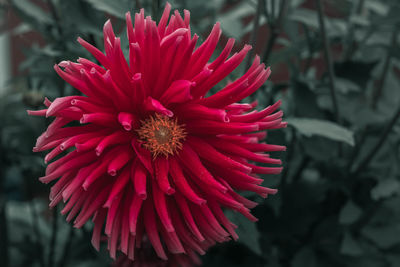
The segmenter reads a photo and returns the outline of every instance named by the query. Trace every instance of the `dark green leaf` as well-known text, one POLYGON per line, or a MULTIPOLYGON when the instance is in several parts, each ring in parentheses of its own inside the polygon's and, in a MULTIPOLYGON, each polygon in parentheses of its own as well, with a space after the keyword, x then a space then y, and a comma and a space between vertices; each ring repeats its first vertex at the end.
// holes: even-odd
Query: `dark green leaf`
POLYGON ((323 115, 321 111, 318 106, 315 92, 313 90, 314 85, 312 80, 304 80, 296 82, 292 85, 292 89, 294 101, 293 107, 294 111, 294 116, 299 117, 303 117, 322 118, 323 115))
POLYGON ((389 6, 385 3, 382 2, 384 1, 376 0, 367 0, 364 6, 372 11, 373 11, 382 16, 384 16, 388 14, 389 10, 389 6))
POLYGON ((302 23, 310 27, 318 29, 319 25, 317 15, 318 14, 314 11, 309 9, 301 8, 297 8, 299 9, 295 9, 295 11, 290 14, 288 18, 294 21, 302 23))
POLYGON ((358 219, 362 212, 362 210, 356 205, 352 201, 348 201, 344 207, 342 209, 339 216, 339 222, 342 224, 350 224, 354 222, 358 219))
MULTIPOLYGON (((317 15, 316 11, 310 9, 302 8, 297 8, 287 17, 292 20, 306 25, 310 27, 315 29, 319 29, 319 24, 317 15)), ((327 33, 329 37, 340 36, 346 33, 347 26, 345 22, 341 20, 325 17, 325 25, 327 29, 327 33)))
POLYGON ((256 225, 254 222, 252 222, 240 214, 232 212, 229 212, 226 214, 232 222, 238 226, 239 227, 235 230, 239 236, 238 242, 242 243, 245 245, 255 253, 258 255, 262 255, 262 252, 260 248, 259 241, 259 237, 260 235, 256 225))
POLYGON ((397 254, 390 254, 386 257, 389 263, 390 263, 390 267, 398 267, 400 264, 400 256, 397 252, 397 254))
POLYGON ((342 241, 340 252, 345 255, 354 256, 359 256, 364 253, 362 249, 356 240, 352 237, 350 233, 346 232, 342 241))
POLYGON ((302 134, 308 137, 315 135, 321 136, 329 139, 346 143, 354 147, 354 141, 353 132, 335 123, 328 121, 316 119, 304 118, 289 118, 287 120, 288 124, 292 126, 302 134))
POLYGON ((371 191, 371 197, 376 200, 383 199, 381 198, 386 198, 399 193, 400 191, 400 182, 395 179, 391 178, 387 179, 386 179, 379 181, 379 182, 371 191))
POLYGON ((222 29, 227 36, 237 38, 241 38, 244 32, 243 24, 242 21, 243 17, 247 16, 255 12, 255 9, 247 1, 243 1, 227 12, 223 13, 218 16, 218 20, 221 24, 222 29))
POLYGON ((319 267, 315 253, 313 249, 309 247, 303 247, 295 256, 292 261, 292 267, 306 267, 304 266, 311 267, 319 267))
POLYGON ((360 87, 355 83, 349 80, 340 78, 336 78, 335 81, 337 90, 342 93, 345 94, 352 92, 360 92, 360 87))
POLYGON ((125 13, 129 11, 131 7, 131 6, 128 1, 123 1, 119 0, 119 1, 115 0, 111 1, 107 0, 84 0, 89 3, 90 3, 93 7, 94 8, 98 10, 112 15, 116 17, 121 19, 125 19, 125 13))
POLYGON ((48 13, 47 13, 42 9, 36 5, 33 1, 25 0, 12 0, 12 4, 21 12, 25 14, 27 16, 35 20, 40 23, 47 24, 53 23, 52 22, 52 20, 48 13))
POLYGON ((393 225, 373 226, 369 226, 365 227, 362 231, 363 235, 365 236, 372 241, 379 247, 383 249, 387 249, 395 245, 400 243, 400 226, 399 224, 395 224, 393 225))

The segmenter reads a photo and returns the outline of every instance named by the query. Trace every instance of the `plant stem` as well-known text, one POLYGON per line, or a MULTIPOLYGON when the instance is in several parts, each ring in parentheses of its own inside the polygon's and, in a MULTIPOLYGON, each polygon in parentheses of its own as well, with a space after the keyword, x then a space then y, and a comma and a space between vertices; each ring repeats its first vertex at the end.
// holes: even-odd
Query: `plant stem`
POLYGON ((308 26, 305 24, 303 23, 301 24, 304 31, 305 36, 307 43, 308 52, 308 56, 304 66, 304 72, 302 73, 307 73, 311 66, 312 61, 313 57, 313 45, 308 26))
POLYGON ((369 223, 381 206, 382 206, 383 202, 384 201, 380 200, 375 202, 367 208, 367 209, 351 226, 352 232, 353 230, 357 236, 365 226, 369 223))
MULTIPOLYGON (((40 231, 38 227, 39 222, 38 220, 38 216, 34 202, 32 196, 29 203, 29 204, 31 212, 32 222, 32 228, 34 233, 36 237, 36 242, 37 248, 36 248, 39 254, 38 256, 40 264, 43 267, 45 267, 45 263, 43 255, 43 244, 41 241, 41 236, 40 231)), ((29 194, 31 197, 32 195, 32 194, 31 190, 29 194)))
POLYGON ((359 0, 356 10, 357 14, 361 14, 362 11, 365 3, 365 0, 359 0))
MULTIPOLYGON (((262 62, 267 63, 268 60, 271 54, 272 50, 277 38, 279 35, 283 20, 284 16, 286 13, 288 6, 288 1, 286 0, 282 0, 281 3, 278 17, 276 20, 272 19, 271 18, 270 27, 270 37, 263 56, 262 62)), ((274 10, 272 10, 271 13, 274 13, 274 10)))
POLYGON ((338 106, 335 88, 335 81, 334 77, 333 64, 328 40, 325 28, 325 23, 323 11, 323 8, 321 0, 316 0, 316 4, 317 8, 319 24, 320 31, 323 41, 325 59, 327 68, 328 68, 329 81, 329 85, 332 102, 333 106, 333 110, 336 122, 340 123, 339 109, 338 106))
POLYGON ((382 95, 383 90, 385 83, 386 78, 388 75, 390 64, 392 58, 393 52, 391 52, 395 49, 397 40, 398 27, 395 27, 392 33, 391 39, 391 43, 386 55, 382 72, 380 77, 378 81, 378 84, 376 88, 373 93, 372 102, 372 109, 376 109, 378 101, 382 95))
POLYGON ((1 238, 0 247, 0 256, 1 260, 5 267, 10 265, 9 258, 9 252, 8 248, 9 244, 8 233, 7 225, 6 208, 6 199, 2 197, 0 199, 0 234, 1 238))
MULTIPOLYGON (((6 16, 3 17, 5 18, 0 18, 0 33, 2 33, 7 30, 9 26, 9 22, 6 16)), ((3 14, 8 14, 10 9, 10 3, 8 1, 2 2, 0 0, 0 9, 3 10, 3 14)))
POLYGON ((364 126, 366 127, 362 130, 361 131, 361 136, 355 146, 346 167, 347 173, 349 173, 358 155, 361 150, 362 146, 366 140, 368 135, 368 126, 364 126))
POLYGON ((271 6, 271 20, 274 21, 275 19, 275 0, 270 0, 271 6))
POLYGON ((136 10, 140 10, 142 7, 142 6, 139 0, 135 0, 136 10))
POLYGON ((39 227, 38 228, 39 222, 39 216, 37 212, 34 200, 34 196, 32 190, 32 185, 29 183, 32 181, 31 177, 24 177, 24 187, 26 190, 26 196, 28 200, 28 204, 32 221, 32 231, 36 238, 35 251, 37 251, 37 257, 39 261, 40 266, 45 267, 44 253, 43 250, 42 236, 39 227))
MULTIPOLYGON (((61 26, 60 19, 57 12, 55 7, 52 1, 53 0, 47 0, 48 8, 49 6, 50 11, 55 23, 55 25, 59 34, 60 40, 62 36, 63 35, 63 31, 61 26)), ((62 43, 61 41, 60 43, 62 43)))
POLYGON ((58 226, 58 211, 57 206, 53 208, 52 225, 52 231, 50 243, 50 249, 47 267, 52 267, 54 266, 55 258, 55 249, 57 236, 58 226))
POLYGON ((350 174, 354 176, 356 175, 365 169, 373 158, 379 151, 382 147, 383 143, 386 141, 389 134, 393 128, 400 116, 400 106, 384 130, 378 141, 365 158, 361 162, 358 166, 358 167, 350 174))
POLYGON ((285 159, 286 165, 282 172, 281 179, 280 187, 282 188, 282 194, 285 190, 285 188, 287 184, 288 173, 289 171, 289 167, 291 164, 293 157, 296 144, 297 141, 296 132, 293 128, 292 131, 292 138, 287 150, 286 157, 286 161, 285 159))
POLYGON ((253 49, 251 50, 247 58, 246 66, 245 71, 249 68, 255 52, 257 38, 257 34, 259 29, 259 25, 260 15, 262 11, 265 4, 264 0, 258 0, 257 5, 257 7, 254 19, 253 30, 251 34, 250 43, 251 44, 253 49))
MULTIPOLYGON (((58 33, 58 37, 55 37, 55 42, 60 49, 64 53, 66 52, 66 48, 65 43, 63 39, 63 30, 61 22, 61 20, 58 14, 55 6, 53 2, 53 0, 47 0, 47 4, 50 10, 50 12, 54 20, 54 23, 58 33)), ((59 93, 61 97, 65 96, 65 86, 63 82, 59 87, 58 85, 59 91, 59 93)), ((54 61, 58 63, 61 59, 58 57, 54 57, 54 61)))
POLYGON ((263 14, 266 16, 267 21, 267 25, 271 25, 272 23, 272 19, 269 13, 268 5, 267 3, 270 3, 269 2, 265 3, 262 9, 263 14))
POLYGON ((361 15, 362 12, 364 8, 365 0, 359 0, 357 4, 357 5, 354 6, 353 10, 350 14, 348 18, 348 29, 349 29, 345 40, 348 45, 344 52, 343 61, 347 61, 351 60, 351 58, 356 50, 357 46, 357 44, 354 39, 354 35, 355 25, 351 22, 351 18, 355 15, 361 15))
POLYGON ((305 155, 302 159, 296 171, 293 176, 292 181, 294 182, 298 182, 300 180, 301 176, 301 175, 304 170, 308 165, 310 163, 311 159, 309 156, 305 155))
POLYGON ((154 19, 155 17, 157 22, 158 21, 158 17, 159 13, 158 15, 160 8, 160 0, 152 0, 152 14, 154 19))
POLYGON ((60 260, 58 267, 64 267, 65 265, 68 261, 68 256, 71 246, 74 235, 75 232, 73 227, 71 226, 70 225, 68 238, 67 240, 64 247, 63 253, 60 260))
POLYGON ((3 194, 4 187, 3 183, 5 182, 5 167, 7 164, 5 154, 6 156, 5 150, 2 146, 3 142, 2 138, 3 134, 3 127, 0 127, 0 149, 5 152, 0 153, 0 177, 3 179, 0 179, 0 235, 1 239, 0 244, 0 258, 4 263, 5 267, 9 265, 9 259, 8 242, 9 244, 8 236, 6 206, 6 196, 7 195, 3 194))

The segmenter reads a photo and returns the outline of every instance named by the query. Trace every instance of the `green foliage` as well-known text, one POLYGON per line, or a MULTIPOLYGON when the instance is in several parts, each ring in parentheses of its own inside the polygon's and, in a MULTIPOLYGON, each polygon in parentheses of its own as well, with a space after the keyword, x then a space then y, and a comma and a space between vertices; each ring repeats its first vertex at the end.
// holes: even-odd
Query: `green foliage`
POLYGON ((120 19, 125 19, 125 13, 129 11, 131 8, 131 3, 133 3, 133 1, 117 1, 97 0, 84 0, 87 2, 91 5, 93 9, 95 9, 99 11, 105 12, 120 19))
POLYGON ((262 252, 260 248, 259 243, 260 234, 255 224, 239 214, 232 212, 228 211, 230 212, 226 212, 227 217, 238 226, 237 235, 238 233, 239 237, 238 241, 246 246, 256 254, 258 255, 262 255, 262 252))
POLYGON ((348 201, 345 205, 340 212, 339 217, 339 223, 344 224, 351 224, 355 222, 359 218, 362 213, 362 211, 356 204, 351 201, 348 201))
POLYGON ((18 1, 13 1, 14 6, 16 10, 20 12, 26 16, 26 19, 30 18, 29 19, 39 24, 51 24, 53 21, 48 13, 47 13, 42 9, 35 4, 28 0, 20 0, 18 1))
POLYGON ((288 124, 294 127, 300 134, 310 137, 314 135, 318 135, 329 139, 346 143, 354 147, 354 140, 353 133, 347 129, 333 122, 315 119, 303 118, 289 118, 287 120, 288 124))
MULTIPOLYGON (((265 52, 271 32, 279 32, 272 54, 264 60, 272 69, 272 79, 254 96, 262 107, 282 98, 288 129, 268 132, 268 143, 287 145, 287 152, 282 155, 285 169, 280 176, 266 176, 266 185, 280 189, 278 194, 265 200, 249 196, 262 203, 253 211, 260 220, 255 224, 234 213, 227 214, 238 227, 239 241, 215 246, 203 258, 204 266, 318 267, 330 266, 361 267, 400 266, 400 137, 400 120, 391 120, 400 106, 399 62, 400 56, 397 35, 400 24, 400 3, 396 0, 322 0, 329 14, 324 14, 327 39, 332 46, 334 77, 334 89, 338 100, 339 119, 335 119, 328 73, 323 56, 324 51, 317 11, 304 0, 267 0, 262 10, 258 10, 256 0, 223 0, 204 1, 172 0, 174 8, 191 10, 192 31, 198 33, 203 41, 215 21, 220 21, 225 36, 248 41, 254 26, 253 19, 255 12, 260 12, 260 34, 253 46, 265 52), (277 79, 283 71, 290 79, 277 79), (282 6, 286 10, 279 21, 282 6)), ((26 59, 19 67, 24 74, 13 78, 9 85, 9 93, 0 97, 0 258, 12 266, 46 266, 51 249, 53 217, 45 206, 48 187, 41 185, 36 179, 45 172, 42 157, 31 152, 35 141, 48 122, 38 118, 28 118, 24 110, 40 108, 45 95, 51 99, 73 93, 74 89, 64 83, 53 71, 53 64, 67 59, 74 60, 80 57, 93 58, 77 44, 76 38, 80 36, 102 49, 102 24, 110 17, 126 48, 124 21, 126 11, 137 12, 140 4, 148 15, 161 12, 154 6, 158 1, 110 0, 37 0, 0 0, 1 14, 6 14, 8 8, 17 15, 22 23, 9 33, 19 37, 28 32, 38 32, 44 40, 44 45, 32 43, 29 47, 18 47, 26 59)), ((109 260, 106 252, 96 253, 90 245, 90 225, 81 230, 71 229, 62 216, 56 216, 58 226, 54 258, 55 266, 109 266, 109 260)), ((234 71, 231 80, 243 73, 243 66, 234 71)))

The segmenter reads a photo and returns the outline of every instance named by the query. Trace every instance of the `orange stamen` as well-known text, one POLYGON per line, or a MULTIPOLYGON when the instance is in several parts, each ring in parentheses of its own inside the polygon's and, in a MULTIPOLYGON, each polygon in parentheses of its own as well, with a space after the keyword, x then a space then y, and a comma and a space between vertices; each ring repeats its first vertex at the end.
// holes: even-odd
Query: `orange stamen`
POLYGON ((153 154, 153 158, 155 158, 159 155, 163 155, 168 157, 168 155, 172 155, 182 148, 182 143, 186 137, 186 133, 184 130, 183 125, 179 125, 176 118, 174 120, 160 114, 156 114, 141 122, 141 128, 137 130, 139 138, 142 142, 143 146, 147 149, 153 154))

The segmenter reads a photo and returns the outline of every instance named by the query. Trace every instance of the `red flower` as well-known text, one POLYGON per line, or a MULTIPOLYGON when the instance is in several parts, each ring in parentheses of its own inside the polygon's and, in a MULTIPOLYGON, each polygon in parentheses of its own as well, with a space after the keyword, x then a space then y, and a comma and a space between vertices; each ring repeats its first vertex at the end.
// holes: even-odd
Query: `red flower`
POLYGON ((76 63, 64 61, 54 67, 57 73, 85 96, 69 96, 45 101, 47 109, 29 112, 29 114, 56 118, 38 139, 34 151, 52 150, 45 157, 46 163, 58 158, 47 166, 46 175, 39 180, 46 183, 57 180, 50 192, 51 208, 62 201, 66 203, 61 213, 68 214, 66 221, 74 220, 74 227, 82 227, 91 217, 94 223, 92 243, 95 248, 99 249, 103 226, 110 254, 115 259, 117 249, 134 260, 135 247, 139 247, 143 239, 149 240, 160 259, 167 259, 167 254, 194 253, 203 254, 208 247, 216 243, 238 238, 234 230, 235 226, 224 215, 222 207, 238 211, 251 220, 256 221, 249 210, 257 204, 237 194, 235 190, 253 191, 264 197, 277 191, 260 186, 262 180, 256 174, 280 174, 281 167, 259 167, 250 162, 281 164, 280 159, 274 159, 264 152, 285 150, 283 146, 259 143, 266 135, 263 130, 285 127, 285 123, 281 122, 282 112, 277 112, 280 102, 259 111, 253 110, 257 104, 236 103, 255 92, 267 79, 270 74, 257 56, 246 73, 213 95, 206 96, 207 92, 227 76, 242 62, 251 46, 246 46, 228 59, 235 40, 229 39, 221 54, 212 62, 208 63, 221 34, 219 23, 215 24, 209 36, 199 47, 195 48, 198 36, 191 36, 188 11, 184 10, 184 19, 176 10, 167 24, 171 7, 167 4, 158 26, 150 17, 144 17, 144 10, 136 14, 133 28, 130 13, 126 15, 129 46, 129 65, 122 54, 120 39, 115 37, 110 21, 104 24, 104 38, 105 54, 79 37, 78 42, 89 51, 102 66, 83 58, 76 63))

